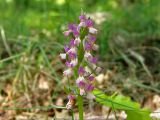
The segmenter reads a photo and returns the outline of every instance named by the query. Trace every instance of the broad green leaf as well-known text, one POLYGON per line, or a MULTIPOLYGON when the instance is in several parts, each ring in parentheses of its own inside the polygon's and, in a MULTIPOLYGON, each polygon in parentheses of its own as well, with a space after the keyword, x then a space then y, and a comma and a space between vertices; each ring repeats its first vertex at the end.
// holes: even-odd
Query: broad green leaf
POLYGON ((146 109, 141 109, 139 104, 136 102, 130 101, 132 100, 128 97, 126 97, 124 96, 115 94, 111 96, 108 96, 101 91, 99 90, 94 90, 93 93, 95 95, 96 99, 96 101, 106 106, 110 107, 115 110, 124 110, 126 112, 127 116, 127 120, 151 120, 150 115, 149 117, 150 111, 146 109))

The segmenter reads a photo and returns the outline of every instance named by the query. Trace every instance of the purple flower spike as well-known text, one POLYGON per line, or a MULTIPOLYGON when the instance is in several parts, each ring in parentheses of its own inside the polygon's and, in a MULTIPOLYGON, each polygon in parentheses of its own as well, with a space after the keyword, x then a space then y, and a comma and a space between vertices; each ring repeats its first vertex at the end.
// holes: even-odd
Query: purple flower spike
POLYGON ((87 84, 86 87, 86 91, 91 92, 89 91, 93 91, 94 87, 92 84, 87 84))
POLYGON ((90 19, 89 19, 85 21, 86 26, 88 27, 92 27, 93 25, 93 21, 90 19))
POLYGON ((85 21, 86 20, 86 16, 84 15, 80 15, 79 18, 80 21, 85 21))
POLYGON ((88 79, 89 81, 93 81, 94 79, 94 77, 93 76, 89 76, 88 79))
POLYGON ((78 70, 78 74, 81 75, 83 75, 85 72, 84 68, 81 66, 80 66, 78 70))
POLYGON ((95 28, 94 27, 94 22, 83 13, 83 10, 80 16, 79 15, 79 19, 78 23, 74 23, 68 24, 68 30, 67 30, 62 33, 66 36, 64 37, 70 37, 70 41, 69 44, 65 45, 64 48, 65 52, 60 54, 61 59, 65 60, 65 64, 67 68, 63 73, 65 77, 76 77, 75 84, 77 86, 71 85, 71 90, 67 100, 69 100, 66 106, 67 109, 71 109, 74 107, 75 99, 76 96, 75 93, 72 89, 72 88, 78 90, 78 95, 84 96, 82 95, 90 96, 87 98, 95 98, 91 92, 93 91, 94 87, 95 78, 94 76, 97 70, 98 69, 96 64, 97 62, 97 57, 93 57, 92 53, 96 50, 98 49, 98 45, 96 45, 96 35, 98 32, 99 31, 95 28), (95 72, 91 73, 92 71, 88 68, 90 68, 90 64, 93 65, 93 70, 96 66, 95 72), (82 58, 81 56, 82 54, 82 58))
POLYGON ((90 62, 94 64, 96 64, 98 60, 98 58, 96 57, 92 57, 94 58, 91 58, 90 62))

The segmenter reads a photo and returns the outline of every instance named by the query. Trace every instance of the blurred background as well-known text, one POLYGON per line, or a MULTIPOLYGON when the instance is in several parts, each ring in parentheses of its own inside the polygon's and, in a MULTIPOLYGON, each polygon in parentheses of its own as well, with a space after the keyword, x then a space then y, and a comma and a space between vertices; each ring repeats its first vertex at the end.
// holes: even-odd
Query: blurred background
MULTIPOLYGON (((155 99, 160 101, 160 37, 160 0, 0 0, 0 107, 23 108, 38 106, 47 106, 55 104, 65 106, 67 98, 65 93, 66 81, 63 77, 62 72, 65 67, 59 58, 59 53, 63 51, 63 45, 69 41, 63 36, 63 32, 66 28, 68 23, 77 21, 82 9, 95 21, 95 25, 98 30, 97 43, 99 47, 97 54, 99 58, 99 66, 103 68, 103 72, 97 76, 97 80, 96 82, 97 88, 104 90, 109 94, 116 92, 132 97, 131 98, 141 103, 141 106, 146 106, 155 111, 158 107, 157 102, 155 103, 155 99)), ((62 116, 68 114, 61 110, 56 110, 52 108, 47 108, 44 110, 27 109, 21 110, 0 110, 0 118, 5 120, 10 119, 25 112, 32 112, 37 113, 42 112, 48 116, 54 116, 63 112, 62 116)), ((102 106, 95 105, 95 109, 103 110, 102 106)), ((87 108, 90 104, 86 101, 85 107, 87 108)), ((86 113, 89 111, 86 108, 86 113)))

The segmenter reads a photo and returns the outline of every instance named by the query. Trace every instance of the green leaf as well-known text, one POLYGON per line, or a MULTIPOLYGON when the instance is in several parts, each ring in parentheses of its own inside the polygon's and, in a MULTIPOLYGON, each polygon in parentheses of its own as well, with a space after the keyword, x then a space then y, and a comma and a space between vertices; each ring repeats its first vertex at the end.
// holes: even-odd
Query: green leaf
POLYGON ((111 96, 108 96, 101 91, 99 90, 94 90, 93 93, 95 96, 96 97, 96 101, 106 106, 110 107, 115 110, 124 110, 126 112, 127 116, 127 120, 151 120, 150 116, 148 115, 150 115, 150 111, 147 109, 141 109, 139 104, 136 102, 130 101, 132 100, 128 97, 122 96, 124 95, 119 95, 115 94, 111 96))

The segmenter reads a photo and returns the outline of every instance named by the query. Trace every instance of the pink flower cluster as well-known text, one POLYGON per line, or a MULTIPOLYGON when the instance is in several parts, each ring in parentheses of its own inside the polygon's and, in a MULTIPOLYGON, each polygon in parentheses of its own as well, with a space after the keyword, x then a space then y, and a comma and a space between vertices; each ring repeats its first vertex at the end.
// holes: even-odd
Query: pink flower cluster
MULTIPOLYGON (((92 90, 93 92, 94 86, 93 84, 95 79, 91 72, 89 75, 85 75, 89 72, 85 69, 87 68, 87 64, 91 64, 96 65, 97 61, 97 57, 94 57, 91 52, 98 49, 98 45, 95 44, 96 39, 95 35, 97 34, 97 29, 96 29, 92 26, 94 25, 93 21, 89 18, 88 18, 83 14, 79 16, 79 24, 75 24, 73 23, 68 25, 68 30, 64 32, 64 34, 65 36, 70 38, 70 40, 69 44, 64 46, 64 49, 65 53, 61 53, 60 55, 61 59, 62 59, 66 60, 65 64, 67 68, 63 73, 66 77, 70 78, 75 75, 75 71, 77 73, 76 75, 77 79, 76 80, 76 84, 79 89, 79 94, 82 95, 90 94, 92 90)), ((72 98, 73 100, 73 96, 68 98, 72 98)))

